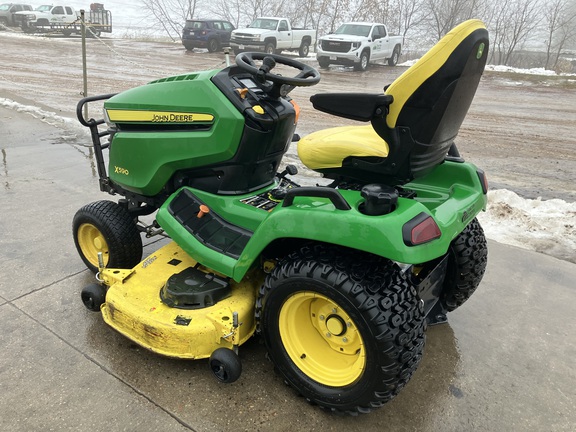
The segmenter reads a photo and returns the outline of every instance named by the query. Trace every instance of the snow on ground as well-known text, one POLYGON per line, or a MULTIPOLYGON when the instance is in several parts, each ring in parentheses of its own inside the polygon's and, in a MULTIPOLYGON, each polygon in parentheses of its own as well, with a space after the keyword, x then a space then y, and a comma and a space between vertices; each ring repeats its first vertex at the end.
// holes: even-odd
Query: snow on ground
POLYGON ((560 199, 543 200, 539 199, 525 199, 510 190, 489 190, 487 211, 480 214, 478 218, 488 238, 504 243, 558 257, 576 263, 576 202, 570 203, 560 199))

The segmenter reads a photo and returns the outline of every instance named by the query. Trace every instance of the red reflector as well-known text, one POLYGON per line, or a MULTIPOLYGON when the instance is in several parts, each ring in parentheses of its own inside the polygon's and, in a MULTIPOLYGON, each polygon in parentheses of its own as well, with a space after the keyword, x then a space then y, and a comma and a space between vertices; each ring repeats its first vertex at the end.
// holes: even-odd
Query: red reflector
POLYGON ((433 218, 431 216, 425 220, 412 229, 411 236, 411 240, 414 245, 425 243, 440 237, 441 233, 439 228, 433 218))
POLYGON ((431 241, 440 237, 441 235, 441 231, 433 218, 425 213, 421 213, 403 226, 403 232, 404 242, 409 246, 419 245, 431 241))

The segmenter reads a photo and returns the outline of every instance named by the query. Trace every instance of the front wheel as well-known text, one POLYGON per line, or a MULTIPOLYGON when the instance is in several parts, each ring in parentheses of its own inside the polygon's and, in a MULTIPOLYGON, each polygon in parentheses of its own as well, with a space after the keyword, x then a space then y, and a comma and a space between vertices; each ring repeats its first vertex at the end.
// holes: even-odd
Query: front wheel
POLYGON ((370 53, 366 50, 365 50, 361 53, 360 57, 360 61, 354 65, 355 70, 360 71, 364 71, 368 68, 370 57, 370 53))
POLYGON ((328 58, 324 57, 319 57, 318 59, 319 67, 323 69, 328 69, 330 64, 328 58))
POLYGON ((270 43, 266 43, 265 48, 265 53, 268 54, 275 54, 275 46, 274 44, 269 42, 270 43))
POLYGON ((270 357, 284 379, 310 402, 330 411, 354 414, 368 412, 392 399, 409 380, 421 360, 424 344, 424 310, 415 288, 394 263, 379 257, 340 248, 321 245, 315 245, 291 254, 281 262, 267 278, 257 303, 256 314, 270 357))
POLYGON ((103 262, 106 267, 117 268, 132 268, 141 261, 143 248, 142 240, 134 219, 126 209, 118 204, 111 201, 102 200, 88 204, 78 210, 73 220, 73 235, 76 247, 80 256, 88 268, 93 272, 97 272, 99 267, 98 258, 98 253, 102 253, 103 262))

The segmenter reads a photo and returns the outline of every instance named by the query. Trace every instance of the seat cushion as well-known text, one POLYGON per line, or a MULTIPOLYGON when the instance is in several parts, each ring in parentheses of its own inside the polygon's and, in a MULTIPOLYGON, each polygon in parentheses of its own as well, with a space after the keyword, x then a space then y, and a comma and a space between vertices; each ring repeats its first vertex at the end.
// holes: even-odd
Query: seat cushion
POLYGON ((310 134, 299 140, 297 148, 299 157, 303 164, 312 170, 341 167, 344 159, 351 156, 362 157, 386 157, 388 154, 388 144, 376 133, 371 125, 361 126, 347 126, 325 129, 310 134))

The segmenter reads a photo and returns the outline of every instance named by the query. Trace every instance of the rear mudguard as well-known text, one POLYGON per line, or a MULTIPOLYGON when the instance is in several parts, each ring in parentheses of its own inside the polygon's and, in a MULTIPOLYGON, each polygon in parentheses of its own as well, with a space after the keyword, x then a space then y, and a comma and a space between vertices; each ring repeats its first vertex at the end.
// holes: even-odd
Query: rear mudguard
POLYGON ((159 223, 180 246, 197 261, 237 281, 241 280, 266 247, 274 241, 287 238, 317 241, 339 245, 372 253, 406 264, 417 264, 427 262, 442 256, 446 253, 451 242, 486 205, 487 199, 478 170, 473 164, 447 161, 425 177, 404 185, 404 189, 416 192, 416 198, 399 198, 396 209, 389 214, 378 216, 369 216, 358 211, 363 199, 357 190, 338 190, 351 209, 339 210, 328 198, 299 196, 288 206, 278 205, 270 212, 245 205, 239 201, 247 196, 223 197, 193 189, 189 190, 214 212, 227 221, 248 230, 251 237, 237 258, 227 256, 209 247, 193 236, 169 214, 167 208, 178 192, 168 199, 158 213, 157 218, 159 223), (432 216, 440 229, 442 235, 435 240, 415 246, 406 245, 403 236, 403 226, 422 213, 432 216))

